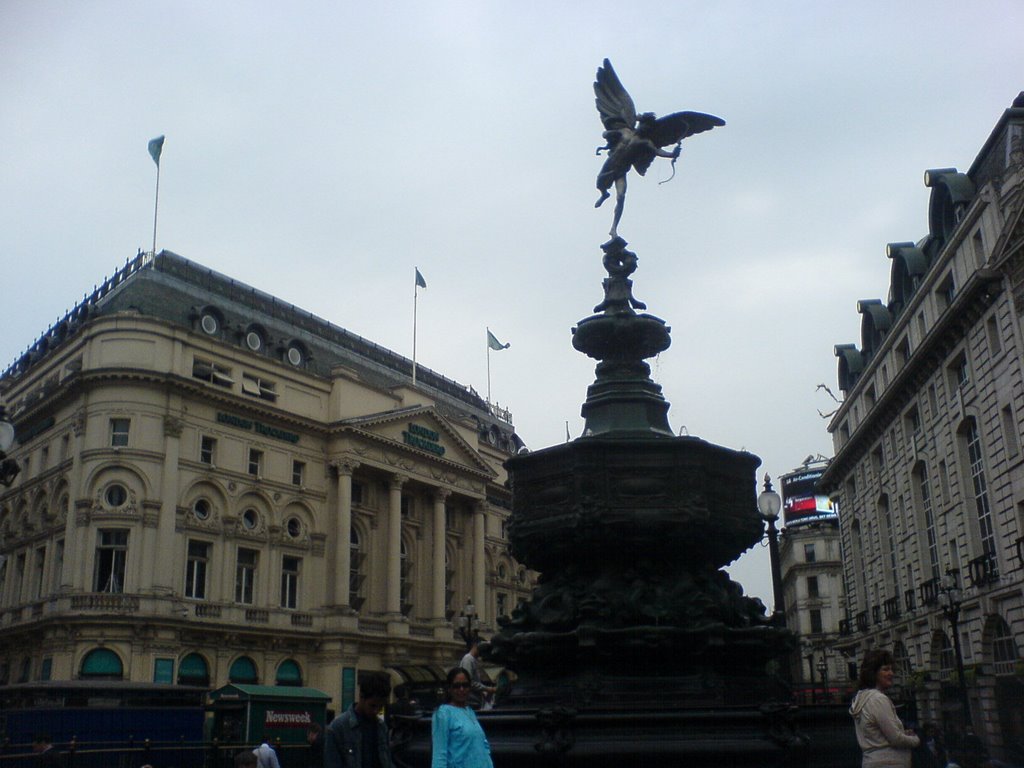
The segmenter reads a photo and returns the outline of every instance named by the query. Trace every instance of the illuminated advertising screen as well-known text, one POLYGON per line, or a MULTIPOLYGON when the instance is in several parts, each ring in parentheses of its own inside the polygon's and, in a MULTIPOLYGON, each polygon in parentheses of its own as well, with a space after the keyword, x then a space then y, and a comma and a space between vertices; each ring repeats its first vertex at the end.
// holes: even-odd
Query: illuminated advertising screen
POLYGON ((781 481, 783 502, 783 515, 784 525, 788 527, 837 517, 836 511, 830 498, 818 490, 817 482, 824 473, 824 467, 800 470, 783 476, 781 481))

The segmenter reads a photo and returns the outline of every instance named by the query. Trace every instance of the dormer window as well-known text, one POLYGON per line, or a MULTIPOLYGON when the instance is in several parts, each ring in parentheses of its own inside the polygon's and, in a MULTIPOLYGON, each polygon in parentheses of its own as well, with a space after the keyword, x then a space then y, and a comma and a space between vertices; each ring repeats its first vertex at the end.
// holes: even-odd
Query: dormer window
POLYGON ((263 350, 266 344, 266 336, 262 329, 257 326, 250 326, 247 330, 245 336, 245 342, 247 347, 251 350, 255 352, 263 350))

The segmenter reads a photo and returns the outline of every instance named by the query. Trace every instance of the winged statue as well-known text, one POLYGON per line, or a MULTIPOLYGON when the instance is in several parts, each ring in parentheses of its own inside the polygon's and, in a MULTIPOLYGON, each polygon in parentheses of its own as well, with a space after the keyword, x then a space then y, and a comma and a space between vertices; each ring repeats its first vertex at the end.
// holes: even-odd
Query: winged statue
POLYGON ((598 208, 610 195, 609 190, 614 183, 616 194, 616 202, 613 223, 610 233, 613 239, 617 237, 617 229, 622 213, 626 191, 626 177, 631 167, 643 177, 656 157, 671 158, 674 164, 680 153, 682 139, 726 124, 721 118, 703 113, 686 111, 673 113, 658 119, 654 113, 637 113, 632 99, 622 85, 607 57, 598 69, 594 86, 596 105, 605 128, 603 136, 607 144, 597 150, 597 155, 607 149, 608 155, 597 178, 597 187, 602 195, 594 205, 598 208), (663 148, 673 144, 677 145, 670 152, 663 148))

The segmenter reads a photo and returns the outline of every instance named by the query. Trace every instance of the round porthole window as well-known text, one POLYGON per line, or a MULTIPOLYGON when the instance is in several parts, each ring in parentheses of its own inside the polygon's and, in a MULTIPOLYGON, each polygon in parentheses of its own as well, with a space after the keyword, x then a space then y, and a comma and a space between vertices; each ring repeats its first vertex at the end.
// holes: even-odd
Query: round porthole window
POLYGON ((297 538, 300 536, 302 528, 300 520, 296 517, 292 517, 287 520, 286 527, 288 535, 292 538, 297 538))
POLYGON ((242 513, 242 525, 248 530, 252 530, 256 528, 259 518, 258 514, 255 509, 249 508, 242 513))
POLYGON ((199 520, 206 520, 210 517, 211 509, 210 502, 204 498, 200 498, 194 502, 193 507, 194 516, 199 520))
POLYGON ((123 485, 115 483, 109 486, 105 493, 105 499, 107 504, 112 507, 120 507, 127 501, 128 495, 127 491, 123 485))
POLYGON ((303 360, 303 355, 301 350, 295 346, 290 346, 287 351, 287 359, 289 363, 296 367, 302 364, 303 360))
POLYGON ((219 322, 216 316, 210 313, 204 313, 201 318, 201 327, 203 331, 209 335, 214 335, 218 333, 219 329, 219 322))
POLYGON ((246 345, 253 351, 259 351, 263 346, 263 338, 256 330, 250 330, 246 335, 246 345))

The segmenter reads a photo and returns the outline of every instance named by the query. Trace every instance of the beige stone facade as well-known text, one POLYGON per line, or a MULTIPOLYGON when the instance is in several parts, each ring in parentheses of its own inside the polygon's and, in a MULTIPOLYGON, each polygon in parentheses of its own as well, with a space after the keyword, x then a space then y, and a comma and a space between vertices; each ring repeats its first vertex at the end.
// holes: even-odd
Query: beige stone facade
POLYGON ((888 301, 860 301, 861 344, 838 346, 839 384, 846 397, 830 424, 836 454, 821 483, 839 501, 848 605, 841 644, 858 661, 869 647, 887 647, 896 653, 901 698, 916 707, 918 721, 942 723, 949 731, 964 731, 951 625, 939 604, 942 580, 953 574, 963 590, 959 629, 973 729, 996 756, 1006 757, 1009 744, 1024 738, 1024 472, 1021 431, 1024 415, 1022 318, 1024 306, 1024 98, 1004 113, 968 173, 947 169, 927 171, 925 182, 930 188, 929 233, 920 241, 890 243, 886 250, 892 266, 888 301))
POLYGON ((340 706, 342 670, 455 664, 463 651, 452 624, 468 597, 476 605, 485 635, 530 592, 531 576, 508 555, 506 528, 510 505, 502 462, 522 446, 507 412, 498 412, 470 389, 420 366, 413 384, 410 361, 342 329, 166 251, 137 257, 53 328, 0 378, 0 395, 16 425, 21 475, 0 497, 0 684, 110 674, 131 681, 197 683, 213 687, 254 675, 258 683, 297 682, 328 692, 340 706))

